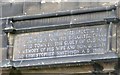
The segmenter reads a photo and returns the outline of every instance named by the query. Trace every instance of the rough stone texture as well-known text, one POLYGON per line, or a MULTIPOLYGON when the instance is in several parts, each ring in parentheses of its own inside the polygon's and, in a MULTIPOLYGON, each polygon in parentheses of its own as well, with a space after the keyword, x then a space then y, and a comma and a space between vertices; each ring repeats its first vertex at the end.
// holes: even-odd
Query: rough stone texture
POLYGON ((2 5, 2 17, 8 17, 13 16, 22 15, 23 11, 22 12, 23 8, 23 4, 21 3, 5 3, 3 4, 2 5), (8 13, 8 11, 9 11, 9 12, 8 13))
POLYGON ((2 2, 0 5, 3 5, 1 6, 0 7, 2 7, 2 17, 18 16, 21 15, 31 15, 38 14, 49 13, 61 11, 71 10, 76 9, 80 9, 92 7, 107 6, 112 4, 109 2, 59 2, 61 3, 54 2, 56 3, 49 2, 45 3, 37 2, 14 2, 16 3, 12 2, 14 3, 6 2, 2 2), (9 13, 8 11, 9 9, 9 13))
POLYGON ((117 50, 120 57, 120 26, 118 24, 117 26, 117 50))
POLYGON ((117 28, 117 52, 119 57, 118 61, 119 60, 116 67, 117 69, 117 71, 118 75, 120 75, 120 25, 118 23, 117 28))

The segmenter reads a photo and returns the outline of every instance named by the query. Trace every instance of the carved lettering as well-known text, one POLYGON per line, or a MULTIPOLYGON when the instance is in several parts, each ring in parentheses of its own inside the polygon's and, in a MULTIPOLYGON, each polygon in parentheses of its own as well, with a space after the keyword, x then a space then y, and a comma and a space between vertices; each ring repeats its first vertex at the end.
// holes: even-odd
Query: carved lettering
POLYGON ((106 49, 107 51, 107 26, 105 25, 102 25, 98 26, 90 26, 74 28, 66 29, 52 30, 50 31, 36 32, 21 34, 19 34, 15 36, 14 47, 14 53, 13 51, 14 58, 15 60, 20 59, 38 58, 47 57, 45 58, 52 57, 59 57, 80 54, 90 54, 97 53, 99 54, 105 52, 106 49), (23 38, 24 36, 24 40, 23 38))

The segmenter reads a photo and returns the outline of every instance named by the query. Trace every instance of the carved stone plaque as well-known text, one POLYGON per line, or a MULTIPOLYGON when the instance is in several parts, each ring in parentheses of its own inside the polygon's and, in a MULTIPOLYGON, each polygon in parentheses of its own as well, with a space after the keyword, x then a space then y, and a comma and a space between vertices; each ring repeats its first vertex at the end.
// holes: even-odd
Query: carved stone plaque
POLYGON ((98 54, 102 54, 107 51, 107 32, 108 28, 107 25, 100 25, 96 26, 87 26, 74 28, 64 29, 52 30, 48 31, 36 32, 25 33, 19 34, 16 35, 14 41, 13 58, 13 60, 18 60, 25 59, 23 60, 30 59, 43 59, 50 58, 63 57, 74 56, 83 55, 98 54))

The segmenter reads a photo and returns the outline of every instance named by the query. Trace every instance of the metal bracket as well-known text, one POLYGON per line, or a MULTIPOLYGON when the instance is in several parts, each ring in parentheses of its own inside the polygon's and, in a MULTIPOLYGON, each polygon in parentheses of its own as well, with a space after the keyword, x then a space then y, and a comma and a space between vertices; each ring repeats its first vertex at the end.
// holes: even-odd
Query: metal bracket
POLYGON ((8 19, 6 21, 5 28, 2 30, 7 33, 11 33, 15 31, 15 29, 13 25, 13 21, 8 19))
POLYGON ((100 64, 96 63, 92 63, 94 64, 92 65, 94 70, 93 73, 94 74, 100 73, 103 72, 104 67, 100 64))
POLYGON ((111 22, 114 23, 118 23, 119 21, 119 19, 115 17, 116 18, 111 17, 113 18, 106 18, 104 19, 107 24, 110 24, 111 22))

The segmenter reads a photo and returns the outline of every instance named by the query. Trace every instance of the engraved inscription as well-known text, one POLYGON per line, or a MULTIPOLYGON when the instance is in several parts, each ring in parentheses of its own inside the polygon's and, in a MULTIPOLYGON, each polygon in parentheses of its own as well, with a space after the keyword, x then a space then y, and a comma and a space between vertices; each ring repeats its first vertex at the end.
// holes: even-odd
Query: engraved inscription
POLYGON ((27 33, 21 34, 17 34, 15 37, 14 46, 13 57, 14 55, 14 60, 20 59, 24 59, 41 58, 56 57, 69 56, 73 55, 90 54, 97 54, 104 53, 106 51, 107 47, 107 25, 101 25, 97 26, 90 26, 74 28, 64 29, 55 30, 39 32, 27 33))

